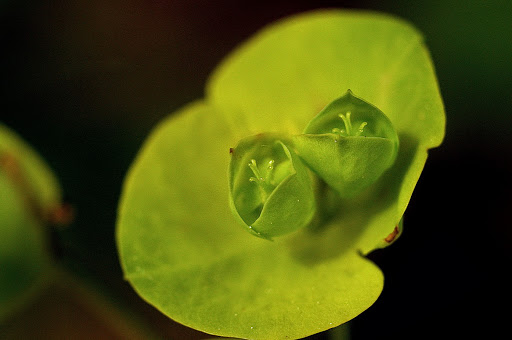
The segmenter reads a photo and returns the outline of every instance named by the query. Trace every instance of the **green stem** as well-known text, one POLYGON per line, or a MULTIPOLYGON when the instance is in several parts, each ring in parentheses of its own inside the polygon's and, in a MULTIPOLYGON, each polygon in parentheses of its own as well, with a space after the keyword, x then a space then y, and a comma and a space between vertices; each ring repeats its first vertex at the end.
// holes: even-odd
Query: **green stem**
POLYGON ((324 181, 318 178, 316 187, 315 194, 317 205, 316 212, 315 216, 311 222, 308 227, 312 232, 320 231, 331 219, 335 217, 340 207, 340 198, 338 194, 324 181))
POLYGON ((332 329, 328 330, 328 336, 329 340, 350 340, 351 336, 350 335, 350 323, 345 323, 341 325, 332 329))

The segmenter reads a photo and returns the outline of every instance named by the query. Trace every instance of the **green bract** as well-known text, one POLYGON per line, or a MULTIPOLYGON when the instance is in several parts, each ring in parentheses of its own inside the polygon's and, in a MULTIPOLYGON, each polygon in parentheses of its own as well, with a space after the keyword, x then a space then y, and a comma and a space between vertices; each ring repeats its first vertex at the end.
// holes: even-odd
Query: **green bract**
POLYGON ((284 235, 303 227, 309 223, 315 211, 315 203, 312 183, 306 168, 298 157, 286 144, 286 140, 279 136, 261 134, 243 139, 236 148, 231 149, 231 159, 229 170, 230 202, 233 208, 233 212, 250 231, 257 236, 270 239, 275 236, 284 235))
MULTIPOLYGON (((127 175, 119 208, 117 238, 121 262, 126 278, 144 299, 178 322, 208 333, 230 337, 258 339, 300 338, 334 327, 355 317, 375 302, 383 287, 383 273, 363 255, 391 243, 401 231, 399 225, 427 157, 427 149, 440 145, 444 134, 444 111, 432 65, 419 33, 407 23, 389 16, 372 13, 333 10, 302 14, 272 25, 241 46, 216 69, 206 86, 206 98, 183 108, 161 123, 149 137, 127 175), (276 136, 284 142, 273 145, 283 163, 294 163, 295 153, 307 161, 306 151, 313 147, 300 145, 296 138, 324 107, 348 90, 385 113, 399 138, 399 147, 395 157, 396 143, 384 117, 369 116, 362 119, 351 113, 352 134, 367 121, 360 136, 343 138, 362 140, 353 150, 347 141, 348 152, 367 162, 378 162, 377 170, 364 165, 358 171, 373 172, 361 187, 373 182, 356 196, 343 196, 326 183, 330 174, 321 175, 311 160, 309 165, 322 180, 312 180, 317 210, 310 225, 269 241, 251 235, 240 227, 240 219, 250 221, 265 214, 265 205, 280 188, 276 181, 262 192, 249 177, 266 176, 270 157, 255 157, 259 144, 253 135, 276 136), (235 156, 241 143, 242 160, 230 166, 241 168, 227 175, 232 157, 227 150, 237 145, 235 156), (230 210, 230 194, 234 203, 245 194, 248 202, 236 208, 241 219, 230 210), (381 144, 363 141, 371 138, 382 140, 381 144), (380 157, 374 150, 384 153, 383 159, 371 160, 380 157), (272 191, 265 201, 263 194, 272 191)), ((319 142, 318 157, 330 153, 346 176, 358 183, 357 174, 342 167, 352 160, 335 160, 346 156, 340 151, 321 146, 325 142, 319 142)), ((330 130, 306 130, 307 134, 334 135, 332 129, 347 129, 339 116, 330 130)), ((280 225, 285 230, 293 230, 307 218, 294 217, 290 226, 280 225)), ((293 173, 287 166, 278 177, 284 181, 293 173)), ((358 184, 347 191, 361 191, 358 184)))
POLYGON ((317 115, 308 125, 302 135, 294 137, 294 143, 302 159, 330 186, 335 189, 343 197, 349 197, 354 196, 373 183, 394 163, 398 150, 398 136, 389 119, 377 108, 356 97, 349 90, 346 95, 332 102, 317 115))

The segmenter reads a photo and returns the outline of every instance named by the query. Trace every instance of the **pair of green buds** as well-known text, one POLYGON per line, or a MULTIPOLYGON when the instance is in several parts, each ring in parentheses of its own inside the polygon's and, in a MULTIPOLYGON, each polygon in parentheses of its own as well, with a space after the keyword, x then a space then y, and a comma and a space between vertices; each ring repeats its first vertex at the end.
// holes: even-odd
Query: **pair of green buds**
POLYGON ((349 90, 344 96, 333 101, 311 120, 302 134, 294 136, 264 133, 242 139, 232 151, 229 170, 230 205, 235 216, 253 235, 268 239, 287 234, 304 227, 311 223, 316 211, 318 197, 315 188, 316 178, 324 182, 342 198, 350 198, 356 196, 376 181, 395 161, 398 151, 398 136, 390 120, 376 107, 355 96, 349 90))

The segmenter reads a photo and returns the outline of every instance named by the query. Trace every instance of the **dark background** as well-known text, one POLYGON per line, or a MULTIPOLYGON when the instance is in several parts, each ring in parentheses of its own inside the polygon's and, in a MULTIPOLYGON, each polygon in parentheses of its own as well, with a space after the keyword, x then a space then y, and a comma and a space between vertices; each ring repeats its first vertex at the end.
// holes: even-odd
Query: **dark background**
POLYGON ((1 48, 1 97, 0 120, 20 134, 42 154, 59 177, 67 199, 75 206, 77 213, 74 223, 66 229, 52 232, 55 253, 62 263, 78 276, 87 278, 112 299, 123 301, 129 313, 148 323, 161 336, 173 338, 200 338, 199 334, 173 324, 139 299, 122 279, 114 239, 116 209, 124 175, 145 138, 158 121, 186 103, 201 97, 206 78, 223 56, 266 24, 291 14, 311 9, 328 7, 369 9, 394 14, 410 21, 423 32, 435 65, 447 115, 447 133, 444 145, 432 151, 406 213, 404 234, 392 247, 374 252, 370 256, 383 270, 386 278, 384 291, 377 303, 352 322, 353 339, 461 338, 472 335, 490 336, 509 333, 510 308, 512 301, 511 259, 512 225, 509 214, 512 210, 511 178, 512 150, 512 1, 283 1, 144 1, 140 0, 26 1, 0 1, 1 48))

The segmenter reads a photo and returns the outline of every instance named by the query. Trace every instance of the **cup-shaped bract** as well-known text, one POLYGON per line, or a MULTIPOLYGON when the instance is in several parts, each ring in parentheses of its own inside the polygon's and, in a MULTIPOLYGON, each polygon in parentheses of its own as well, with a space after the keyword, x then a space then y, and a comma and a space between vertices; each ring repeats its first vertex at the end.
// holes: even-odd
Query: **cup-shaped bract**
POLYGON ((235 149, 231 149, 231 159, 229 170, 230 203, 234 214, 241 223, 252 233, 257 236, 268 239, 290 233, 307 225, 311 220, 315 211, 315 200, 312 181, 307 169, 301 160, 288 145, 286 139, 274 134, 260 134, 242 139, 235 149))
POLYGON ((309 123, 302 134, 293 138, 294 145, 300 156, 315 173, 343 197, 351 197, 356 195, 376 181, 394 162, 398 151, 398 136, 391 122, 384 113, 374 106, 355 96, 349 89, 344 96, 335 100, 329 104, 316 116, 309 123))

